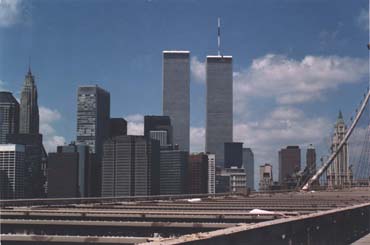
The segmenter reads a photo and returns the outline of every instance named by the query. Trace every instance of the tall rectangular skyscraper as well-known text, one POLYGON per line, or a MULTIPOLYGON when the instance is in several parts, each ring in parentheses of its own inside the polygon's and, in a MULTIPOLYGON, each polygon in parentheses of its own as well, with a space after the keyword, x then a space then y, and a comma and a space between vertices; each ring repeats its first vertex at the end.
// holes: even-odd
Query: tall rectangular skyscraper
POLYGON ((206 151, 216 155, 216 165, 222 167, 224 164, 224 142, 233 142, 233 87, 232 64, 232 56, 207 56, 206 65, 206 151))
POLYGON ((105 138, 109 137, 110 123, 110 94, 106 91, 96 85, 90 86, 82 86, 78 88, 77 109, 77 144, 81 144, 88 145, 92 153, 96 153, 97 155, 101 155, 103 144, 105 138))
POLYGON ((108 138, 110 134, 110 93, 95 85, 88 86, 82 86, 78 88, 77 109, 77 145, 88 145, 91 153, 92 153, 91 172, 92 185, 90 190, 91 196, 100 196, 101 178, 101 166, 103 146, 104 140, 108 138))
POLYGON ((190 101, 189 97, 190 77, 190 51, 163 51, 163 115, 171 117, 170 118, 173 129, 173 145, 179 145, 179 150, 189 151, 190 131, 190 101))

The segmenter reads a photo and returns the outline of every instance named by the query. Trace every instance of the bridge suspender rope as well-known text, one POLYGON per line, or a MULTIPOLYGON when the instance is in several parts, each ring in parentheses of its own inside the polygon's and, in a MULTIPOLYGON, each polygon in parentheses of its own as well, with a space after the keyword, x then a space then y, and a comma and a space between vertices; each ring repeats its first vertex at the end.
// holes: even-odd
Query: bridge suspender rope
POLYGON ((340 144, 337 150, 333 152, 326 162, 321 166, 315 174, 315 175, 308 180, 302 188, 301 190, 306 191, 308 191, 313 183, 319 178, 330 165, 342 149, 344 145, 345 144, 352 133, 357 124, 365 109, 370 97, 370 90, 368 90, 367 94, 362 104, 360 109, 357 114, 351 126, 340 143, 340 144))

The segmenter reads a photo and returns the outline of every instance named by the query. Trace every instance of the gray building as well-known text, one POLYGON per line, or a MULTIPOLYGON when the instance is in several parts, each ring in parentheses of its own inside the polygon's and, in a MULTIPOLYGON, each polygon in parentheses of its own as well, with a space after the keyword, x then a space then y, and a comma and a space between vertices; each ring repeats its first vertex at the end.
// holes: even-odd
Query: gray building
POLYGON ((93 155, 91 167, 92 181, 93 186, 91 188, 91 196, 101 196, 101 167, 103 146, 104 140, 110 136, 110 93, 94 84, 90 86, 82 86, 78 88, 77 109, 77 139, 76 143, 89 146, 90 151, 93 155))
POLYGON ((190 97, 189 93, 190 87, 190 51, 163 51, 163 115, 170 117, 173 130, 173 145, 179 145, 179 150, 189 151, 190 133, 190 97))
POLYGON ((77 109, 77 144, 81 144, 88 145, 91 152, 100 155, 102 151, 103 142, 109 136, 110 126, 110 94, 106 91, 96 85, 90 86, 82 86, 78 88, 77 109))
POLYGON ((24 164, 25 150, 23 145, 9 144, 2 144, 0 147, 0 198, 3 199, 24 198, 24 164))
POLYGON ((26 74, 24 83, 21 94, 20 105, 20 121, 19 132, 22 134, 39 134, 39 114, 38 103, 37 98, 38 100, 37 90, 33 74, 32 73, 30 68, 27 74, 26 74))
POLYGON ((188 151, 172 150, 161 150, 160 155, 160 195, 184 194, 186 193, 186 172, 188 163, 189 155, 188 151))
POLYGON ((8 134, 14 134, 18 133, 19 129, 19 105, 18 101, 14 98, 11 92, 0 91, 0 144, 6 144, 6 138, 8 134))
POLYGON ((160 144, 160 146, 164 146, 168 145, 167 136, 168 136, 167 131, 163 130, 151 130, 150 133, 150 138, 153 139, 158 140, 160 144))
POLYGON ((243 143, 239 142, 225 142, 224 145, 224 168, 228 168, 235 167, 241 168, 243 164, 243 143))
POLYGON ((148 139, 143 136, 118 136, 113 138, 106 140, 104 144, 104 149, 102 171, 102 195, 103 197, 149 195, 159 195, 159 176, 160 150, 159 141, 148 139))
POLYGON ((48 158, 49 159, 48 164, 48 198, 71 198, 80 196, 79 189, 79 152, 62 152, 60 151, 56 153, 49 153, 48 158))
POLYGON ((207 56, 206 65, 206 152, 214 153, 216 156, 216 165, 222 167, 224 164, 224 142, 233 142, 233 87, 232 64, 232 56, 207 56))
POLYGON ((123 135, 127 135, 127 122, 125 119, 121 118, 110 118, 110 137, 113 137, 123 135))
POLYGON ((43 146, 42 141, 42 134, 7 134, 7 141, 11 144, 15 144, 24 145, 25 149, 24 164, 24 198, 36 198, 45 197, 45 189, 47 165, 47 154, 43 146))
POLYGON ((243 148, 243 166, 245 170, 246 174, 247 187, 251 189, 252 190, 254 190, 254 154, 251 148, 243 148))
MULTIPOLYGON (((85 145, 76 145, 73 141, 71 144, 57 147, 57 153, 70 153, 77 153, 78 157, 78 196, 82 197, 86 197, 90 196, 89 193, 89 187, 91 180, 91 175, 90 177, 91 172, 90 165, 90 158, 89 147, 85 145)), ((50 159, 49 162, 51 161, 50 159)))

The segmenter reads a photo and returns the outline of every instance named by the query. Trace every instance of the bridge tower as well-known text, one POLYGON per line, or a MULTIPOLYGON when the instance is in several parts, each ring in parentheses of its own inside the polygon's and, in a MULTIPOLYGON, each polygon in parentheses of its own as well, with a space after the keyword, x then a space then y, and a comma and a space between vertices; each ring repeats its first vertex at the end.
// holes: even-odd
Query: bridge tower
MULTIPOLYGON (((335 158, 332 163, 328 169, 327 173, 327 177, 328 187, 331 188, 342 187, 351 185, 353 178, 352 171, 349 164, 348 143, 345 143, 341 150, 335 158)), ((340 144, 344 137, 347 132, 347 127, 343 118, 342 112, 340 110, 337 121, 334 128, 335 128, 334 133, 332 140, 331 151, 332 153, 338 150, 340 144)))

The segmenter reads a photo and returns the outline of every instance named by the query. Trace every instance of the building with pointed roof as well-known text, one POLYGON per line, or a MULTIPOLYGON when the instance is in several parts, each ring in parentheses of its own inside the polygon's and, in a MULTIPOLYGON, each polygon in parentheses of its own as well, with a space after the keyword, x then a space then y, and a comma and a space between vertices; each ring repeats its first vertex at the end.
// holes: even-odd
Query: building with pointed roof
MULTIPOLYGON (((336 157, 331 165, 328 169, 327 174, 327 178, 328 186, 331 188, 341 187, 350 185, 352 181, 352 173, 349 164, 348 144, 346 142, 336 157)), ((339 115, 335 124, 333 137, 332 139, 331 152, 336 152, 339 148, 339 146, 345 135, 347 131, 347 127, 346 125, 341 111, 339 111, 339 115)))
POLYGON ((21 94, 20 109, 20 117, 19 132, 22 134, 39 134, 39 114, 37 88, 35 82, 33 74, 32 76, 31 68, 29 68, 28 72, 25 77, 24 83, 21 94))

